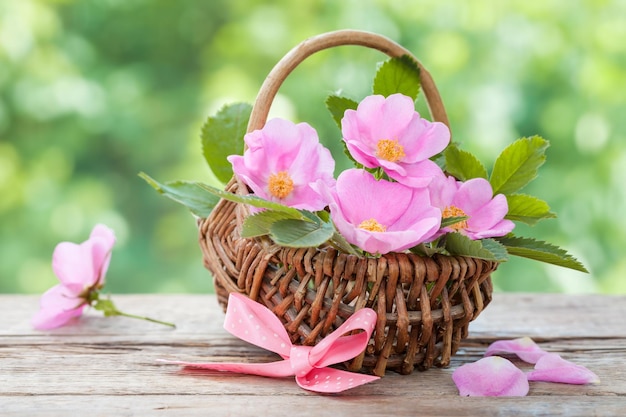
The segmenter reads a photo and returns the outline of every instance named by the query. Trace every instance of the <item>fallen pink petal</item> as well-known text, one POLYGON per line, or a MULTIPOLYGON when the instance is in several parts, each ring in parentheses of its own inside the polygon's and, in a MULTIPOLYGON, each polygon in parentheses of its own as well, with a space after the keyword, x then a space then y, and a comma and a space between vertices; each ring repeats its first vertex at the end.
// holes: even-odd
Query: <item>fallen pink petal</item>
POLYGON ((527 396, 529 389, 529 384, 525 373, 508 360, 497 356, 492 356, 481 359, 476 362, 463 365, 453 372, 452 378, 458 388, 460 396, 527 396))
POLYGON ((538 360, 549 353, 540 348, 530 337, 523 337, 518 339, 508 340, 500 340, 490 344, 485 353, 485 356, 489 356, 505 354, 513 354, 517 356, 525 362, 533 364, 537 363, 538 360))
POLYGON ((564 359, 560 355, 553 353, 548 353, 540 358, 537 362, 534 370, 526 374, 529 381, 536 381, 551 382, 582 385, 587 384, 597 384, 601 382, 598 376, 584 366, 578 365, 564 359))

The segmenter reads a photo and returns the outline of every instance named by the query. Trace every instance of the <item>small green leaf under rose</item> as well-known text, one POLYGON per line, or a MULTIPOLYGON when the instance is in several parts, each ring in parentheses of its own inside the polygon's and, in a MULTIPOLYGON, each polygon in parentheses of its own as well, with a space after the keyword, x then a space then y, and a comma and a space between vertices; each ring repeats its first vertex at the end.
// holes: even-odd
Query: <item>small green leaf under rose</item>
POLYGON ((304 248, 309 247, 318 247, 331 239, 335 232, 335 230, 332 224, 323 222, 319 223, 309 222, 293 219, 288 219, 284 220, 280 220, 272 224, 270 231, 270 236, 275 243, 283 246, 304 248))
POLYGON ((504 262, 508 260, 508 256, 507 251, 503 245, 492 239, 473 240, 460 233, 456 232, 445 235, 445 247, 451 255, 465 256, 500 262, 504 262))

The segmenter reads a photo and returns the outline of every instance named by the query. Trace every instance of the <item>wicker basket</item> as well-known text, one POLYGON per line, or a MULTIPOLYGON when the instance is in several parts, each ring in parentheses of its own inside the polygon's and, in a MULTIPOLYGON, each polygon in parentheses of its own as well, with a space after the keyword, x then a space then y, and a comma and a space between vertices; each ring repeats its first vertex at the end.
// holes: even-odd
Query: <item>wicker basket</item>
MULTIPOLYGON (((249 213, 244 205, 221 200, 215 208, 210 217, 199 222, 199 238, 206 266, 212 273, 219 302, 225 309, 229 292, 241 292, 271 309, 283 322, 294 343, 312 345, 341 325, 355 311, 365 307, 373 308, 378 314, 377 326, 365 352, 346 365, 349 370, 368 372, 382 376, 387 368, 407 375, 415 369, 425 370, 432 366, 447 366, 463 338, 467 337, 469 322, 475 318, 492 299, 491 273, 497 268, 498 263, 468 257, 444 256, 422 257, 408 253, 391 253, 378 258, 362 257, 341 253, 329 247, 298 249, 282 247, 265 238, 243 239, 239 233, 243 220, 249 213)), ((262 128, 266 120, 271 103, 281 84, 290 72, 307 57, 320 50, 342 45, 358 45, 379 50, 392 57, 412 54, 387 38, 367 32, 344 30, 323 34, 306 40, 290 51, 270 72, 258 94, 248 126, 248 132, 262 128)), ((448 124, 446 113, 437 90, 429 73, 421 67, 422 90, 426 98, 433 119, 448 124)), ((230 192, 248 194, 248 188, 235 176, 226 187, 230 192)))

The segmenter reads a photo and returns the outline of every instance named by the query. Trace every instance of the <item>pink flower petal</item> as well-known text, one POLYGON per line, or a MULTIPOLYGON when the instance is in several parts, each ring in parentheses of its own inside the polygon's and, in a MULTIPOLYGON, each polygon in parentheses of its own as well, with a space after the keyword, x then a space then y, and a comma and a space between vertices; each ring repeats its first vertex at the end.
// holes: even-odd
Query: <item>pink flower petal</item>
POLYGON ((104 225, 96 225, 92 231, 90 238, 80 244, 65 242, 59 243, 54 250, 52 264, 53 271, 68 291, 77 296, 86 289, 103 283, 110 261, 111 251, 115 242, 115 237, 113 231, 104 225))
POLYGON ((106 226, 98 223, 91 232, 89 240, 93 242, 92 251, 92 259, 94 269, 97 273, 98 280, 97 285, 104 285, 105 278, 110 262, 112 250, 116 240, 113 230, 106 226))
POLYGON ((523 337, 518 339, 508 340, 500 340, 490 344, 485 353, 485 356, 490 356, 502 354, 514 354, 527 363, 535 364, 543 356, 547 355, 549 353, 540 348, 530 337, 523 337))
POLYGON ((100 271, 94 265, 92 253, 93 249, 93 242, 88 240, 80 244, 68 242, 62 242, 57 245, 53 253, 52 267, 55 274, 68 291, 77 296, 86 288, 98 281, 100 271))
POLYGON ((573 384, 596 384, 600 383, 599 377, 594 373, 585 367, 573 363, 564 359, 560 355, 553 353, 548 353, 539 358, 535 366, 534 370, 526 374, 529 381, 538 381, 562 383, 573 384))
POLYGON ((40 330, 44 330, 56 328, 64 325, 72 319, 81 315, 85 306, 85 302, 83 299, 74 297, 73 295, 66 292, 66 288, 62 285, 56 285, 44 293, 40 300, 40 309, 35 315, 32 320, 33 327, 40 330))
POLYGON ((529 385, 525 374, 508 360, 497 356, 493 356, 481 359, 476 362, 463 365, 453 372, 452 378, 459 390, 460 396, 526 396, 529 390, 529 385))

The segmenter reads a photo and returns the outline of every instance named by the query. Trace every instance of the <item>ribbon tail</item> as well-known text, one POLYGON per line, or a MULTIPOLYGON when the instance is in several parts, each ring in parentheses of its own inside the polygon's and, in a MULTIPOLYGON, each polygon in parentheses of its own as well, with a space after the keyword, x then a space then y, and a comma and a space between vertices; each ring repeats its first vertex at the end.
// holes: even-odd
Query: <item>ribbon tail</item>
POLYGON ((301 388, 312 391, 323 393, 337 393, 380 379, 379 377, 375 376, 361 374, 330 368, 317 368, 312 370, 306 375, 301 377, 297 375, 296 382, 301 388))
POLYGON ((246 374, 270 377, 282 377, 291 376, 294 374, 289 360, 285 360, 268 363, 233 363, 223 362, 199 363, 179 361, 159 360, 161 362, 172 364, 182 365, 186 367, 219 371, 223 371, 246 374))

